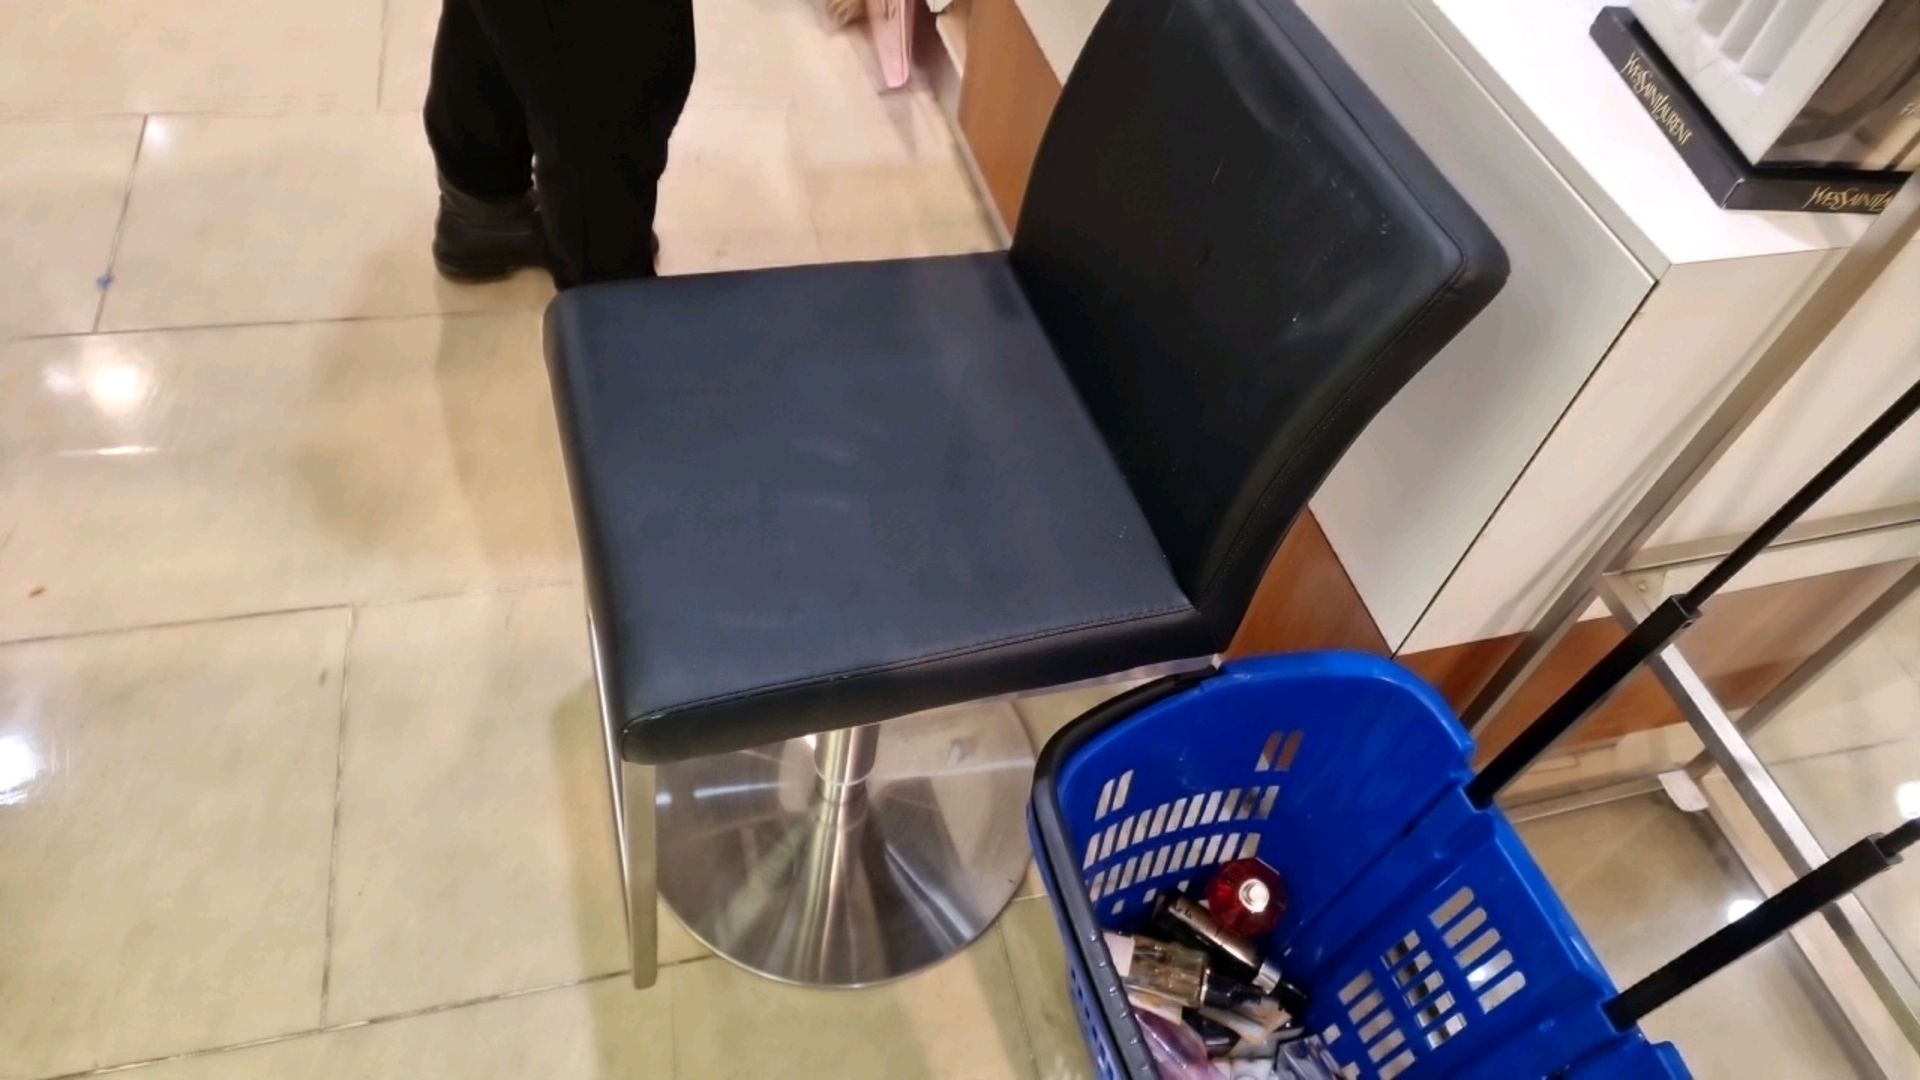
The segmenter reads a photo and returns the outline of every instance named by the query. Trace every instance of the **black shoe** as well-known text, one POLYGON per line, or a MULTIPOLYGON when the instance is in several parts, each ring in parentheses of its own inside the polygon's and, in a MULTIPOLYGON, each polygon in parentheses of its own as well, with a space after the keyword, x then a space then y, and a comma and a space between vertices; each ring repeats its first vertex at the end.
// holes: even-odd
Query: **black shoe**
POLYGON ((502 278, 521 268, 545 266, 545 247, 537 212, 531 193, 507 199, 484 199, 462 192, 441 176, 439 205, 432 251, 437 268, 444 277, 459 281, 481 281, 502 278))

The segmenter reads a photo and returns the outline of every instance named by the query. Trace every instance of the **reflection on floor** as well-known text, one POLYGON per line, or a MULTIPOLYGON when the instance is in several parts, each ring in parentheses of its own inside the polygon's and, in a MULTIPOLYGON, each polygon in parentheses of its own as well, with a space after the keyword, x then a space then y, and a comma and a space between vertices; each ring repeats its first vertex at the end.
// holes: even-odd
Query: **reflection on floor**
MULTIPOLYGON (((0 4, 0 1078, 43 1078, 143 1062, 129 1077, 486 1078, 1079 1075, 1086 1068, 1071 1024, 1056 1022, 1059 959, 1044 904, 1028 899, 961 959, 894 987, 843 996, 777 987, 735 972, 663 918, 661 986, 631 991, 584 639, 575 546, 539 348, 544 274, 465 288, 440 281, 428 256, 434 181, 417 114, 439 0, 229 4, 215 18, 190 0, 76 8, 60 0, 0 4)), ((822 30, 814 0, 698 0, 701 68, 660 199, 663 271, 677 273, 801 262, 986 250, 996 245, 937 106, 923 89, 881 97, 861 37, 822 30)))
MULTIPOLYGON (((1838 851, 1869 833, 1887 832, 1903 820, 1920 817, 1920 599, 1909 600, 1761 731, 1753 744, 1787 796, 1828 852, 1838 851)), ((1920 863, 1910 858, 1860 889, 1861 902, 1911 972, 1920 972, 1920 863)))
MULTIPOLYGON (((1646 974, 1760 899, 1760 893, 1706 816, 1682 814, 1662 795, 1649 795, 1528 822, 1520 830, 1620 986, 1646 974)), ((1895 612, 1754 736, 1751 744, 1794 806, 1830 853, 1920 814, 1920 600, 1895 612)), ((1796 948, 1777 942, 1656 1013, 1644 1025, 1649 1034, 1679 1044, 1697 1076, 1775 1076, 1835 1078, 1859 1075, 1826 1020, 1796 948)), ((1861 901, 1910 969, 1920 968, 1920 869, 1908 862, 1861 889, 1861 901)), ((1662 761, 1682 763, 1700 751, 1699 742, 1684 728, 1660 732, 1625 750, 1591 751, 1600 765, 1631 773, 1662 761)))
MULTIPOLYGON (((1761 895, 1730 855, 1716 844, 1711 824, 1676 810, 1664 795, 1648 795, 1526 823, 1519 830, 1618 986, 1625 988, 1756 903, 1761 895)), ((1642 1026, 1650 1038, 1675 1042, 1697 1078, 1811 1077, 1839 1079, 1856 1075, 1797 972, 1792 944, 1776 942, 1651 1015, 1642 1026)))

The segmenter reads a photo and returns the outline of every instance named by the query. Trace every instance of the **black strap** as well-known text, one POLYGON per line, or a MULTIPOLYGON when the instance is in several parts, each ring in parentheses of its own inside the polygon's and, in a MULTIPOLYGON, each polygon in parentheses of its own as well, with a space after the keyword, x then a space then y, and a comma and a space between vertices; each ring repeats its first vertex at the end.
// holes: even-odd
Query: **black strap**
POLYGON ((1466 786, 1466 793, 1475 806, 1489 807, 1496 796, 1539 756, 1595 709, 1609 699, 1641 664, 1699 618, 1700 612, 1683 597, 1669 597, 1497 754, 1466 786))
POLYGON ((1916 382, 1685 595, 1668 598, 1510 743, 1467 785, 1466 791, 1475 806, 1485 807, 1541 754, 1612 696, 1639 665, 1663 649, 1682 631, 1699 618, 1703 604, 1920 409, 1920 382, 1916 382))
POLYGON ((1869 836, 1848 848, 1602 1005, 1615 1028, 1624 1032, 1661 1005, 1768 942, 1829 903, 1839 899, 1873 877, 1899 863, 1899 852, 1920 839, 1920 819, 1913 819, 1886 835, 1869 836))

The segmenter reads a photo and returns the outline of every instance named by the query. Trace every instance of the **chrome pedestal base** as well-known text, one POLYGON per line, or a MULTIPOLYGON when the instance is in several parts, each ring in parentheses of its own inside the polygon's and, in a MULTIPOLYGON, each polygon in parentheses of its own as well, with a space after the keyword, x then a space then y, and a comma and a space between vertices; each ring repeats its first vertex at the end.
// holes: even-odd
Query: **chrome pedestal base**
POLYGON ((958 952, 986 930, 1015 894, 1030 858, 1024 815, 1035 757, 1023 727, 1007 710, 972 707, 943 710, 751 750, 657 767, 658 892, 693 935, 720 956, 769 978, 802 985, 856 987, 903 977, 958 952))

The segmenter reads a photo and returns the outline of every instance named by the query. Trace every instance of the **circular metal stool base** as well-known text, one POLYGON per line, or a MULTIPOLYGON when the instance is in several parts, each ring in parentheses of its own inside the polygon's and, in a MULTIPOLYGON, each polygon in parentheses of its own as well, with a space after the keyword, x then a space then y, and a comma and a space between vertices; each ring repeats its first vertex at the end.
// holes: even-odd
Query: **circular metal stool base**
POLYGON ((1035 758, 1023 726, 1008 706, 996 705, 946 709, 840 732, 657 768, 656 795, 659 894, 694 936, 722 958, 775 980, 815 986, 857 987, 902 977, 955 954, 984 932, 1010 901, 1031 858, 1024 817, 1035 758), (841 772, 845 784, 821 777, 821 768, 841 772))

